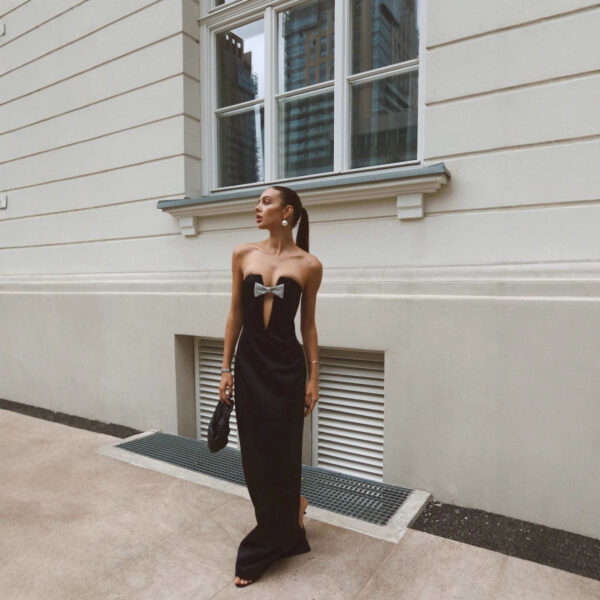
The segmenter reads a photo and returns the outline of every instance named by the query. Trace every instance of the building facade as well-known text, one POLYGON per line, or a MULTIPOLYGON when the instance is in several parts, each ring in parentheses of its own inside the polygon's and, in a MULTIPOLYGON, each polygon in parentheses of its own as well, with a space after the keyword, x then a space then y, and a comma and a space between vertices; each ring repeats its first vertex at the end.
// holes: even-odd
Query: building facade
POLYGON ((600 374, 600 168, 599 4, 583 0, 523 3, 428 0, 122 0, 114 3, 97 0, 0 0, 0 397, 108 422, 202 438, 215 403, 231 287, 231 252, 238 243, 265 239, 252 219, 258 196, 273 182, 296 188, 310 216, 310 249, 325 266, 316 312, 321 364, 319 404, 305 423, 304 462, 429 492, 439 500, 498 513, 599 538, 600 374))

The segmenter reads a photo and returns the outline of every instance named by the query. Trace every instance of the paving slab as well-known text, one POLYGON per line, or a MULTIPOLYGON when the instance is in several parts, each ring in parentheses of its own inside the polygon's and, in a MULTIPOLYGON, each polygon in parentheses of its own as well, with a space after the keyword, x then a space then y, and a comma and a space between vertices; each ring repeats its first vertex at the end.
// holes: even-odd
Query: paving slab
POLYGON ((0 409, 0 558, 0 597, 9 600, 163 599, 192 600, 238 598, 332 600, 341 599, 454 599, 527 600, 531 599, 600 600, 600 581, 409 528, 398 544, 307 516, 304 520, 312 552, 279 560, 254 584, 240 590, 233 583, 235 557, 240 539, 255 525, 254 512, 249 498, 121 461, 98 453, 97 449, 118 439, 112 436, 0 409))

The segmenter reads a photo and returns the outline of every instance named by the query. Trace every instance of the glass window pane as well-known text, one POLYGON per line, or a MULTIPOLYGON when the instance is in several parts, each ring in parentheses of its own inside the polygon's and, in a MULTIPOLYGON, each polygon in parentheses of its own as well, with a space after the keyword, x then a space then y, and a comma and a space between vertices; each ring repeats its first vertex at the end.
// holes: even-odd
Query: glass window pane
POLYGON ((217 87, 217 106, 222 107, 264 97, 264 20, 261 19, 231 30, 216 35, 217 87))
POLYGON ((297 100, 282 101, 280 105, 280 164, 283 168, 282 177, 286 178, 324 172, 329 172, 333 170, 333 93, 329 92, 297 100))
POLYGON ((352 0, 352 31, 353 35, 352 54, 352 73, 358 73, 418 58, 418 25, 417 20, 418 0, 352 0))
POLYGON ((218 118, 218 147, 219 187, 264 181, 264 107, 256 106, 242 113, 231 116, 222 116, 218 118))
MULTIPOLYGON (((333 59, 334 55, 333 39, 332 35, 334 30, 334 0, 313 0, 279 13, 278 39, 279 55, 279 91, 287 91, 300 88, 311 84, 309 76, 309 69, 318 65, 319 61, 333 59)), ((322 81, 319 71, 319 79, 311 83, 318 83, 322 81)))
POLYGON ((351 168, 399 162, 415 159, 417 147, 417 119, 418 71, 400 74, 353 86, 352 93, 351 168))
POLYGON ((239 0, 215 0, 215 7, 225 4, 237 1, 239 0))

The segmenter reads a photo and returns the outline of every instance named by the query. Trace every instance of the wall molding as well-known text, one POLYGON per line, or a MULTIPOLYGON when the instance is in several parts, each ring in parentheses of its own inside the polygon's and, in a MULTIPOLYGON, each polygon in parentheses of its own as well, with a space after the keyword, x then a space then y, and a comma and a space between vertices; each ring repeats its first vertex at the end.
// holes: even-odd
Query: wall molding
MULTIPOLYGON (((559 299, 577 298, 600 301, 600 261, 541 263, 511 265, 351 268, 326 268, 319 294, 351 296, 429 296, 469 298, 486 297, 525 299, 559 299)), ((229 295, 231 291, 231 274, 228 270, 137 273, 109 273, 34 275, 0 275, 0 294, 73 294, 210 294, 229 295)))

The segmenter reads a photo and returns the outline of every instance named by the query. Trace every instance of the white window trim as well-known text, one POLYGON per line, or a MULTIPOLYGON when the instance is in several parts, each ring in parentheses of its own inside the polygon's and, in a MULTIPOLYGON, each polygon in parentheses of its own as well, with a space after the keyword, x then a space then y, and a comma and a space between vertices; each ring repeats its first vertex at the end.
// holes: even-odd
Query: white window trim
POLYGON ((201 82, 207 80, 209 92, 201 94, 201 116, 203 124, 210 124, 201 128, 202 156, 207 158, 202 161, 202 180, 200 188, 203 196, 259 185, 265 187, 274 184, 286 184, 308 178, 334 176, 365 171, 407 167, 423 163, 423 60, 425 49, 424 18, 424 0, 418 0, 419 55, 418 59, 350 75, 350 51, 351 11, 342 9, 347 0, 335 0, 335 22, 336 48, 344 47, 344 60, 335 60, 333 83, 325 82, 282 93, 276 94, 277 74, 266 64, 264 98, 250 101, 237 105, 234 110, 227 107, 217 110, 217 94, 215 65, 216 53, 216 34, 231 29, 260 18, 264 18, 266 56, 274 56, 277 44, 277 12, 303 3, 307 0, 241 0, 210 9, 214 0, 200 0, 200 56, 201 82), (350 145, 350 135, 341 135, 350 130, 349 102, 352 82, 375 80, 389 75, 407 72, 418 69, 417 142, 417 159, 409 161, 349 169, 350 145), (330 88, 334 94, 334 171, 289 178, 274 178, 278 161, 274 151, 279 146, 276 142, 278 116, 277 105, 279 99, 330 88), (216 113, 234 114, 254 105, 263 105, 265 113, 264 138, 264 157, 265 181, 218 188, 217 127, 216 113))

